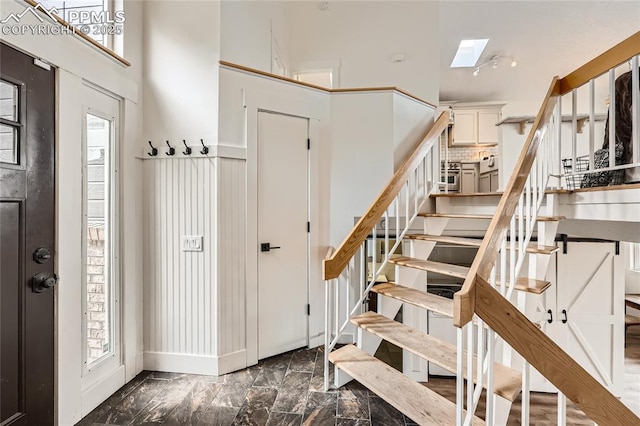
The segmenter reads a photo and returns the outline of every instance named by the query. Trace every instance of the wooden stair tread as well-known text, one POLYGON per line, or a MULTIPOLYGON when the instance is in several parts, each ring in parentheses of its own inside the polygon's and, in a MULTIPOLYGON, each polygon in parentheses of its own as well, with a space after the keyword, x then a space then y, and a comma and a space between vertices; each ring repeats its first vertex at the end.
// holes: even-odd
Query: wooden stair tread
POLYGON ((551 284, 550 282, 526 277, 521 277, 516 280, 515 289, 521 291, 537 294, 541 294, 549 288, 551 284))
POLYGON ((400 285, 392 282, 388 282, 374 285, 371 290, 376 293, 408 303, 415 306, 453 318, 453 300, 449 299, 419 290, 400 285))
POLYGON ((640 294, 625 294, 625 305, 636 309, 640 309, 640 294))
POLYGON ((554 253, 560 249, 560 247, 556 246, 555 246, 538 245, 534 243, 527 246, 526 251, 527 253, 540 254, 550 255, 550 254, 554 253))
MULTIPOLYGON (((456 414, 456 408, 455 404, 421 384, 412 380, 383 362, 371 356, 351 345, 347 345, 328 354, 329 359, 336 367, 341 369, 411 419, 422 425, 450 425, 455 422, 456 414)), ((485 425, 484 421, 474 415, 473 425, 485 425)))
POLYGON ((417 259, 405 256, 398 256, 390 259, 389 262, 394 264, 432 272, 454 277, 462 279, 466 279, 469 271, 469 268, 461 266, 439 262, 417 259))
POLYGON ((476 247, 480 247, 483 239, 472 238, 468 238, 452 236, 440 235, 412 234, 406 236, 406 238, 415 240, 428 241, 432 242, 459 245, 476 247))
POLYGON ((632 315, 626 314, 625 315, 625 326, 631 326, 640 325, 640 317, 632 315))
MULTIPOLYGON (((421 217, 432 218, 443 218, 466 219, 474 219, 491 220, 494 215, 471 214, 459 214, 451 213, 453 214, 443 213, 420 213, 417 215, 421 217)), ((540 222, 548 222, 561 221, 567 218, 564 216, 537 216, 536 220, 540 222)))
MULTIPOLYGON (((457 347, 442 340, 373 312, 366 313, 352 317, 351 322, 359 327, 419 356, 455 374, 457 367, 456 357, 457 347)), ((520 393, 522 388, 522 377, 520 373, 499 363, 494 363, 494 393, 513 402, 520 393)), ((465 361, 464 377, 468 378, 465 361)), ((477 377, 474 373, 473 380, 477 384, 477 377)), ((477 365, 477 357, 474 356, 474 365, 477 365)), ((485 378, 484 387, 486 388, 487 383, 485 378)))

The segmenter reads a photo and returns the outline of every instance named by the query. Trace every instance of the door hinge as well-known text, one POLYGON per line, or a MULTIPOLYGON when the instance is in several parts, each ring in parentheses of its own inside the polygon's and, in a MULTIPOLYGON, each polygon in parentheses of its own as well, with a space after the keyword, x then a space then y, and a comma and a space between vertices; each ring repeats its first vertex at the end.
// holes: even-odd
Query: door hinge
POLYGON ((310 222, 307 222, 307 232, 310 233, 310 222))
POLYGON ((307 142, 307 149, 310 150, 310 140, 308 137, 307 142))
POLYGON ((566 234, 561 234, 562 241, 563 247, 563 254, 567 254, 568 250, 568 235, 566 234))
POLYGON ((310 304, 307 304, 307 315, 310 316, 310 304))
POLYGON ((621 242, 617 241, 615 243, 615 255, 619 255, 620 253, 620 243, 621 242))

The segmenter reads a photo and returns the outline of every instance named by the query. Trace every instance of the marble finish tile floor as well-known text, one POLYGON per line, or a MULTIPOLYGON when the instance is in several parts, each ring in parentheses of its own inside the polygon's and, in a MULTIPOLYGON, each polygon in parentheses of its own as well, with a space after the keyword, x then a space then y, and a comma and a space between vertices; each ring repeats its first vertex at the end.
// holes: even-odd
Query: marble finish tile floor
MULTIPOLYGON (((415 424, 356 381, 340 389, 323 392, 323 348, 297 350, 261 361, 257 366, 219 377, 145 371, 118 391, 76 425, 212 425, 300 426, 304 425, 337 426, 405 426, 415 424)), ((640 416, 640 327, 628 330, 625 366, 625 394, 621 400, 640 416)), ((548 394, 531 394, 531 425, 555 425, 556 408, 556 396, 548 394)), ((455 400, 455 381, 449 378, 434 378, 426 385, 451 400, 455 400)), ((569 405, 567 424, 590 424, 581 411, 569 405)), ((385 359, 396 365, 401 355, 394 347, 382 348, 385 359)), ((520 424, 520 399, 513 404, 509 424, 520 424)), ((477 414, 483 417, 482 400, 477 414)))

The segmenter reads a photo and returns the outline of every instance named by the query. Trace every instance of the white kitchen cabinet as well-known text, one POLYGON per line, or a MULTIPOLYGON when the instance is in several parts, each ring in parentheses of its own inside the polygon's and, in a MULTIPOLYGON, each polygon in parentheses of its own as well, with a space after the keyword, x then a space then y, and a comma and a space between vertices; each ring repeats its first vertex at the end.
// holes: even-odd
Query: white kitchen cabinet
MULTIPOLYGON (((552 285, 542 296, 541 306, 544 314, 543 330, 562 348, 595 378, 616 396, 621 396, 624 389, 624 263, 622 257, 616 253, 616 244, 612 242, 568 242, 566 254, 561 250, 556 255, 556 261, 551 263, 547 276, 552 285)), ((543 391, 550 391, 554 388, 537 372, 532 376, 532 390, 543 391)))
POLYGON ((454 107, 453 111, 454 117, 454 123, 452 129, 452 136, 450 139, 450 146, 458 146, 497 145, 499 141, 499 133, 497 125, 501 118, 501 106, 490 106, 491 107, 459 108, 454 107))
POLYGON ((460 178, 460 193, 465 193, 465 194, 478 192, 478 163, 462 163, 461 167, 460 178))
POLYGON ((499 173, 497 169, 493 171, 484 173, 480 175, 479 180, 479 192, 485 193, 490 192, 496 192, 499 187, 499 173))

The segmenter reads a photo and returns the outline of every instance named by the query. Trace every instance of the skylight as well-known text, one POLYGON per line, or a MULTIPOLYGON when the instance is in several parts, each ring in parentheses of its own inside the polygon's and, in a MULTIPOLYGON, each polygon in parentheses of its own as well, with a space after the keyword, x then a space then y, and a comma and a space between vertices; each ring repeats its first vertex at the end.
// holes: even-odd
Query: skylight
POLYGON ((462 40, 458 48, 455 56, 450 66, 451 68, 466 67, 471 67, 475 66, 489 40, 490 39, 470 39, 468 40, 462 40))

